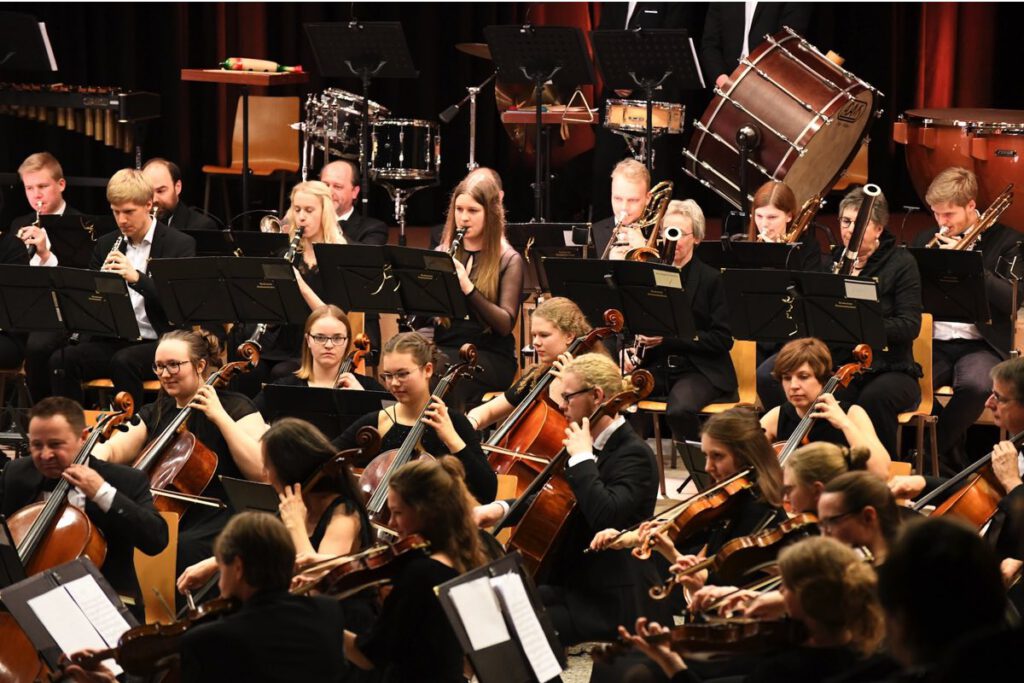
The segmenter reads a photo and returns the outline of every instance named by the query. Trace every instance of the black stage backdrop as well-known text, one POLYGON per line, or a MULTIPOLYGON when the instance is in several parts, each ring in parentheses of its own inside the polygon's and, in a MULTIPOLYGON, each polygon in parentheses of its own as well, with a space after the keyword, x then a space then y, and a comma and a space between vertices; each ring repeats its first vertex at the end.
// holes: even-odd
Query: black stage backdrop
MULTIPOLYGON (((275 89, 271 94, 300 94, 333 86, 358 91, 355 79, 327 82, 315 73, 315 63, 302 26, 305 22, 361 20, 402 22, 420 78, 416 81, 380 80, 372 86, 371 97, 391 108, 394 116, 435 120, 438 113, 465 95, 465 87, 483 81, 490 73, 490 63, 455 51, 456 42, 482 42, 484 26, 530 20, 557 24, 573 12, 580 27, 597 26, 600 3, 572 3, 556 8, 530 3, 300 3, 223 3, 46 3, 0 6, 4 10, 30 12, 46 23, 61 71, 52 81, 88 85, 114 85, 161 94, 163 116, 148 127, 145 156, 165 156, 180 163, 185 175, 185 201, 202 204, 203 163, 227 163, 237 89, 180 81, 180 68, 209 68, 228 56, 250 56, 301 65, 313 74, 309 86, 275 89)), ((921 204, 907 178, 902 149, 891 141, 892 122, 901 111, 918 106, 973 106, 1024 108, 1016 32, 1022 16, 1020 4, 817 3, 809 39, 824 52, 831 49, 846 57, 846 67, 885 93, 884 114, 871 131, 870 178, 884 189, 892 205, 921 204), (952 40, 935 48, 935 39, 952 35, 952 40)), ((130 157, 80 135, 33 122, 0 115, 0 172, 13 173, 25 155, 47 149, 59 157, 68 176, 105 176, 132 163, 130 157)), ((512 220, 526 220, 531 214, 530 165, 513 165, 511 145, 497 117, 492 88, 479 98, 477 161, 499 169, 505 178, 512 220)), ((468 155, 468 111, 441 129, 444 144, 441 186, 415 194, 409 209, 409 223, 424 225, 441 221, 450 189, 464 173, 468 155)), ((558 172, 554 198, 556 219, 588 216, 591 154, 584 153, 558 172)), ((28 210, 18 184, 5 183, 0 225, 28 210)), ((74 206, 105 211, 101 189, 72 188, 67 196, 74 206)), ((722 204, 687 181, 675 194, 695 196, 714 216, 722 204)), ((276 206, 276 186, 256 182, 254 207, 276 206)), ((373 189, 372 213, 391 220, 391 206, 383 189, 373 189)), ((0 82, 39 82, 38 76, 0 72, 0 82)), ((702 18, 707 4, 702 2, 693 12, 702 18)), ((213 210, 219 210, 219 192, 213 192, 213 210)), ((687 119, 699 118, 701 111, 689 111, 687 119)))

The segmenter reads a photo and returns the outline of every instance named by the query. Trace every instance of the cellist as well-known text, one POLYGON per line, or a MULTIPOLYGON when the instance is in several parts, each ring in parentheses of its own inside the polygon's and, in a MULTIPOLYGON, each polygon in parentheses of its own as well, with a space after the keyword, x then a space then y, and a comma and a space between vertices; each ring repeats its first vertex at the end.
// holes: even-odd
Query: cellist
POLYGON ((45 499, 61 477, 74 487, 68 494, 68 502, 84 511, 94 525, 102 532, 108 547, 102 570, 104 575, 119 594, 131 599, 140 615, 143 604, 133 565, 133 552, 136 547, 150 555, 158 554, 168 543, 167 525, 154 507, 147 477, 137 470, 91 458, 87 464, 71 464, 83 446, 87 432, 83 409, 75 401, 62 397, 51 397, 36 403, 30 411, 28 433, 31 458, 19 458, 9 463, 0 473, 0 513, 7 517, 29 504, 45 499))
MULTIPOLYGON (((153 369, 161 384, 161 394, 156 401, 143 407, 139 412, 140 422, 130 427, 127 432, 118 432, 108 441, 95 449, 96 456, 112 462, 130 465, 137 460, 145 445, 159 436, 182 410, 190 406, 193 410, 184 426, 218 458, 215 474, 203 495, 222 499, 226 497, 217 475, 263 481, 264 477, 259 440, 267 426, 251 400, 243 395, 217 389, 205 384, 205 380, 220 363, 219 341, 211 333, 175 330, 163 335, 156 350, 153 369)), ((178 571, 212 555, 214 540, 232 513, 229 509, 218 509, 195 503, 181 520, 177 558, 178 571)))

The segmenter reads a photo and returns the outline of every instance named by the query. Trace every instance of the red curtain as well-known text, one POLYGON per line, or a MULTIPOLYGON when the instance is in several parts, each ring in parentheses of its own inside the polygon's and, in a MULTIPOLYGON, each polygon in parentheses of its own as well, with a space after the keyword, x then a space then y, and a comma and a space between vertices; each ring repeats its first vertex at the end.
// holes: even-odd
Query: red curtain
POLYGON ((993 50, 995 25, 995 7, 990 3, 922 3, 921 8, 917 84, 914 102, 915 107, 981 107, 990 106, 992 95, 993 50))

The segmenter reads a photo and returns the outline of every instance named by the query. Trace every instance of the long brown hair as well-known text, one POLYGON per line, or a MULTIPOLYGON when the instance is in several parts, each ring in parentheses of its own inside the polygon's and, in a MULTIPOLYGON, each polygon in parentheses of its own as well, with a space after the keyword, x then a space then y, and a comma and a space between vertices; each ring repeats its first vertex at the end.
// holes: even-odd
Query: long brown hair
MULTIPOLYGON (((498 298, 501 259, 507 244, 504 239, 505 233, 505 216, 500 197, 500 189, 493 179, 482 173, 466 178, 455 187, 451 196, 443 234, 439 248, 447 251, 455 234, 455 207, 457 198, 464 194, 483 207, 485 216, 483 234, 483 247, 476 257, 476 261, 470 279, 487 299, 496 303, 498 298)), ((466 258, 465 248, 461 245, 455 256, 464 263, 466 258)))
POLYGON ((756 471, 758 487, 764 500, 776 507, 781 506, 783 485, 781 468, 774 450, 769 443, 754 411, 747 407, 740 406, 714 415, 708 419, 701 432, 721 443, 733 456, 736 466, 740 469, 751 467, 756 471))
POLYGON ((301 348, 301 359, 300 368, 294 373, 297 378, 307 380, 313 378, 313 357, 310 349, 308 336, 314 323, 325 317, 332 317, 343 323, 346 329, 347 342, 341 355, 343 359, 351 350, 353 341, 351 331, 351 325, 347 316, 338 306, 331 304, 325 304, 314 309, 308 317, 304 329, 304 336, 301 348))
POLYGON ((777 181, 768 181, 758 188, 754 195, 751 205, 749 227, 750 234, 757 238, 757 229, 754 214, 756 209, 772 206, 782 212, 791 215, 791 220, 796 218, 797 204, 795 195, 791 188, 783 182, 777 181))

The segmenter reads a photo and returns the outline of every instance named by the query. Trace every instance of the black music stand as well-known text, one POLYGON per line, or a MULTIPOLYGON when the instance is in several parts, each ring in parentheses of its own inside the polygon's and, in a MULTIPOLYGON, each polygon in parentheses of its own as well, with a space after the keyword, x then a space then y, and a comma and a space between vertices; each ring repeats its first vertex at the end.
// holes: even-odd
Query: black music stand
POLYGON ((917 263, 921 276, 923 310, 933 315, 934 320, 975 324, 980 321, 991 324, 991 316, 985 286, 985 272, 982 253, 975 251, 959 251, 943 249, 907 248, 917 263))
POLYGON ((730 268, 749 269, 768 268, 782 270, 788 269, 794 254, 798 252, 800 244, 780 244, 729 240, 726 236, 719 240, 704 241, 697 245, 696 254, 701 261, 710 266, 720 269, 730 268))
POLYGON ((219 480, 227 496, 231 509, 238 512, 248 511, 264 512, 277 515, 279 508, 280 497, 270 484, 218 475, 219 480))
POLYGON ((0 12, 0 45, 4 54, 0 54, 0 71, 7 72, 13 71, 30 72, 56 72, 58 68, 45 25, 32 15, 13 12, 0 12))
POLYGON ((524 294, 540 293, 551 289, 540 261, 546 258, 582 258, 584 246, 573 243, 573 238, 581 229, 586 230, 586 224, 566 223, 532 223, 507 223, 506 228, 506 235, 509 242, 523 257, 526 264, 526 269, 523 286, 524 294))
POLYGON ((316 244, 314 248, 327 299, 345 310, 372 313, 393 313, 465 319, 469 314, 468 303, 460 288, 452 259, 444 252, 396 246, 346 245, 316 244))
POLYGON ((397 22, 364 22, 352 21, 347 23, 308 23, 304 25, 321 75, 326 78, 358 77, 362 85, 361 153, 360 158, 362 216, 367 216, 370 187, 369 176, 370 143, 369 138, 369 91, 371 78, 418 78, 419 73, 414 67, 401 24, 397 22))
POLYGON ((263 387, 263 395, 267 408, 265 415, 268 423, 287 417, 298 417, 311 423, 332 440, 341 434, 357 419, 371 412, 380 410, 394 403, 395 399, 391 394, 379 391, 341 390, 319 387, 309 387, 268 384, 263 387))
POLYGON ((84 269, 88 268, 97 239, 107 233, 117 229, 116 223, 110 214, 100 216, 78 215, 40 215, 40 227, 44 228, 50 241, 51 252, 56 254, 60 266, 84 269))
POLYGON ((19 555, 5 517, 0 514, 0 589, 3 589, 26 578, 25 569, 19 555))
POLYGON ((766 342, 777 342, 806 337, 816 337, 830 345, 850 345, 865 343, 877 350, 886 346, 886 336, 875 281, 869 278, 794 271, 726 269, 723 273, 723 282, 728 303, 732 333, 736 339, 766 342))
POLYGON ((533 26, 528 24, 491 26, 484 27, 484 34, 500 78, 512 83, 529 83, 534 86, 535 116, 535 144, 536 156, 534 194, 535 204, 534 221, 542 222, 549 179, 543 177, 545 161, 540 152, 542 148, 542 95, 544 84, 550 81, 573 88, 594 83, 594 75, 584 35, 577 27, 533 26))
POLYGON ((182 230, 180 231, 196 239, 196 256, 223 256, 270 257, 279 256, 287 250, 289 239, 287 234, 246 231, 212 230, 182 230))
POLYGON ((705 88, 692 39, 685 29, 641 29, 631 30, 598 30, 591 33, 595 56, 607 88, 614 90, 631 90, 637 87, 644 92, 646 103, 645 163, 649 172, 653 170, 653 92, 671 77, 684 90, 696 90, 705 88))
POLYGON ((281 258, 198 257, 151 260, 148 272, 155 282, 160 300, 171 324, 176 326, 207 323, 227 323, 304 324, 310 310, 299 291, 292 266, 281 258))

